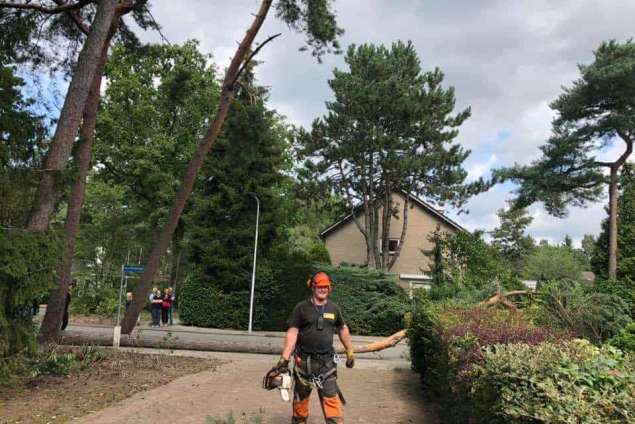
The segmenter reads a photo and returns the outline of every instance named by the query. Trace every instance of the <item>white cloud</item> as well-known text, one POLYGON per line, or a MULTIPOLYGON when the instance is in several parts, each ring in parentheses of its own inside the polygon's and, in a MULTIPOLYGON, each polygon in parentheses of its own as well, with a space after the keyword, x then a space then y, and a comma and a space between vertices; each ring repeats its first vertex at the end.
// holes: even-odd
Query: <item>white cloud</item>
MULTIPOLYGON (((538 148, 549 135, 552 112, 548 106, 578 75, 577 64, 591 62, 593 51, 601 41, 613 38, 624 40, 635 35, 632 23, 635 12, 635 3, 631 0, 614 0, 609 3, 599 0, 537 0, 529 2, 512 2, 505 0, 455 0, 450 2, 399 0, 335 0, 339 25, 347 31, 341 41, 344 47, 354 43, 390 43, 397 40, 412 40, 426 70, 438 66, 446 73, 446 84, 456 87, 457 108, 472 107, 472 116, 463 126, 458 140, 474 153, 467 165, 471 178, 485 174, 489 165, 506 166, 516 162, 526 164, 539 155, 538 148), (502 132, 508 133, 508 137, 497 137, 502 132)), ((257 40, 280 31, 284 35, 265 48, 259 58, 263 63, 256 69, 260 83, 271 87, 270 105, 286 115, 292 123, 307 126, 325 111, 324 102, 332 97, 327 83, 334 67, 344 68, 343 56, 325 56, 323 65, 317 64, 310 54, 297 52, 305 37, 294 33, 276 19, 272 11, 257 40)), ((192 0, 153 2, 153 14, 164 27, 163 32, 172 43, 192 38, 200 39, 203 51, 213 54, 221 70, 228 62, 259 4, 257 0, 238 0, 230 2, 207 2, 192 0)), ((603 203, 584 209, 573 209, 567 219, 550 218, 538 204, 531 209, 537 216, 530 229, 534 236, 560 241, 567 233, 577 240, 585 233, 597 233, 603 215, 603 203)), ((469 201, 470 215, 457 217, 466 227, 490 229, 497 225, 496 209, 503 207, 510 195, 508 186, 496 188, 469 201)), ((146 38, 159 41, 158 34, 150 32, 146 38)), ((606 155, 618 154, 619 146, 615 145, 606 155)))

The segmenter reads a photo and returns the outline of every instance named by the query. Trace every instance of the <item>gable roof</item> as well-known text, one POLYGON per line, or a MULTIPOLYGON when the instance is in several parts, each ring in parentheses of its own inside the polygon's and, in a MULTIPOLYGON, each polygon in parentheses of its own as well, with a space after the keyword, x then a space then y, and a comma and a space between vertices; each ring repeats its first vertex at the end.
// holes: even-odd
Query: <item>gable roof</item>
MULTIPOLYGON (((409 198, 416 204, 423 209, 440 220, 444 222, 458 231, 468 231, 427 202, 412 194, 408 194, 409 198)), ((331 232, 343 224, 351 220, 353 216, 353 212, 349 214, 328 227, 320 233, 320 237, 323 239, 331 232)), ((362 207, 361 203, 354 208, 354 214, 362 207)), ((406 195, 405 191, 400 194, 406 195)))

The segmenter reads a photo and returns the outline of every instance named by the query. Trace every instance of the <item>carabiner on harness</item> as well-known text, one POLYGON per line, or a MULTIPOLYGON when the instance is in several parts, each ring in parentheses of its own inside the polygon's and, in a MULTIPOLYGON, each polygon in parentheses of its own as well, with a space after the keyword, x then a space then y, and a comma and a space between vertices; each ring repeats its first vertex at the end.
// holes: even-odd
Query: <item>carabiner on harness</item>
POLYGON ((319 389, 323 389, 323 385, 324 379, 323 374, 318 374, 320 375, 311 375, 311 380, 314 385, 319 389))

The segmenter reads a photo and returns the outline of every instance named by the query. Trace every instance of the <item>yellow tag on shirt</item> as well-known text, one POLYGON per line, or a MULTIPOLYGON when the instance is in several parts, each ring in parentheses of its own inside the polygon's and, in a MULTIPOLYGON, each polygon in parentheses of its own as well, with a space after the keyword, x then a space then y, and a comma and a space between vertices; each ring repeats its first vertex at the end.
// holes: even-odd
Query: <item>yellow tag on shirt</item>
POLYGON ((333 313, 324 313, 323 315, 325 319, 328 319, 335 320, 335 314, 333 313))

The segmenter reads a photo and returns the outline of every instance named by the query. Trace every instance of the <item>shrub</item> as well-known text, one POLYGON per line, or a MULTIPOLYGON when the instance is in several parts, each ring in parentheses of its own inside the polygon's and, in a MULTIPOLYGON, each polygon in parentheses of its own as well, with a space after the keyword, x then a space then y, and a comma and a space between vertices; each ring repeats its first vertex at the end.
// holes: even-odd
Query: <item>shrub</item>
MULTIPOLYGON (((404 289, 397 285, 394 277, 379 271, 374 271, 361 268, 336 267, 308 263, 304 255, 295 255, 296 260, 272 264, 264 264, 259 267, 257 277, 254 307, 254 329, 263 330, 286 330, 286 322, 291 311, 296 304, 310 295, 305 282, 318 269, 327 272, 335 282, 332 299, 341 306, 345 319, 354 334, 365 335, 389 335, 404 328, 404 317, 410 308, 410 302, 404 289)), ((222 328, 246 328, 248 324, 249 304, 249 291, 223 292, 212 283, 190 275, 184 282, 180 291, 180 320, 189 325, 222 328)))
POLYGON ((527 344, 494 345, 486 349, 482 363, 474 367, 473 403, 474 407, 473 421, 477 423, 577 423, 601 424, 634 422, 635 418, 635 370, 633 360, 610 345, 598 348, 583 340, 575 340, 558 345, 547 343, 532 346, 527 344))
POLYGON ((617 334, 618 331, 631 321, 628 306, 624 301, 614 294, 596 292, 591 286, 571 281, 558 281, 545 284, 538 292, 537 298, 539 303, 537 314, 537 319, 539 323, 552 326, 570 331, 595 343, 600 343, 617 334))
POLYGON ((22 354, 29 356, 36 350, 35 329, 32 323, 32 305, 41 299, 53 287, 55 272, 60 256, 60 238, 53 232, 35 232, 4 230, 0 229, 0 384, 10 381, 21 360, 22 354))
POLYGON ((405 324, 404 319, 405 315, 411 308, 409 299, 405 290, 397 284, 395 277, 382 271, 363 268, 323 266, 319 268, 328 273, 334 282, 331 298, 340 305, 345 319, 352 333, 359 335, 389 335, 404 328, 405 324))
POLYGON ((190 277, 185 278, 180 292, 179 315, 184 324, 205 327, 245 329, 248 323, 249 291, 241 291, 224 293, 210 283, 190 277))
POLYGON ((596 282, 595 288, 598 292, 617 296, 625 302, 628 308, 631 318, 635 321, 635 281, 628 277, 625 277, 618 280, 607 280, 603 279, 596 282))
MULTIPOLYGON (((86 315, 97 315, 107 317, 114 317, 117 311, 119 290, 108 283, 97 285, 87 285, 76 288, 72 294, 72 299, 70 304, 71 312, 86 315)), ((122 308, 122 313, 126 312, 122 308)))
POLYGON ((474 366, 483 362, 483 348, 497 344, 527 343, 534 346, 545 341, 566 340, 572 338, 569 334, 543 327, 532 325, 529 318, 523 313, 504 310, 476 308, 464 308, 442 309, 442 306, 432 304, 424 295, 419 295, 414 310, 411 325, 408 332, 413 369, 420 373, 426 392, 438 397, 442 406, 444 422, 466 422, 471 414, 474 406, 470 397, 473 378, 471 371, 474 366))
POLYGON ((626 352, 630 352, 635 353, 635 323, 630 323, 619 332, 616 336, 612 338, 609 342, 612 346, 616 347, 626 352))

